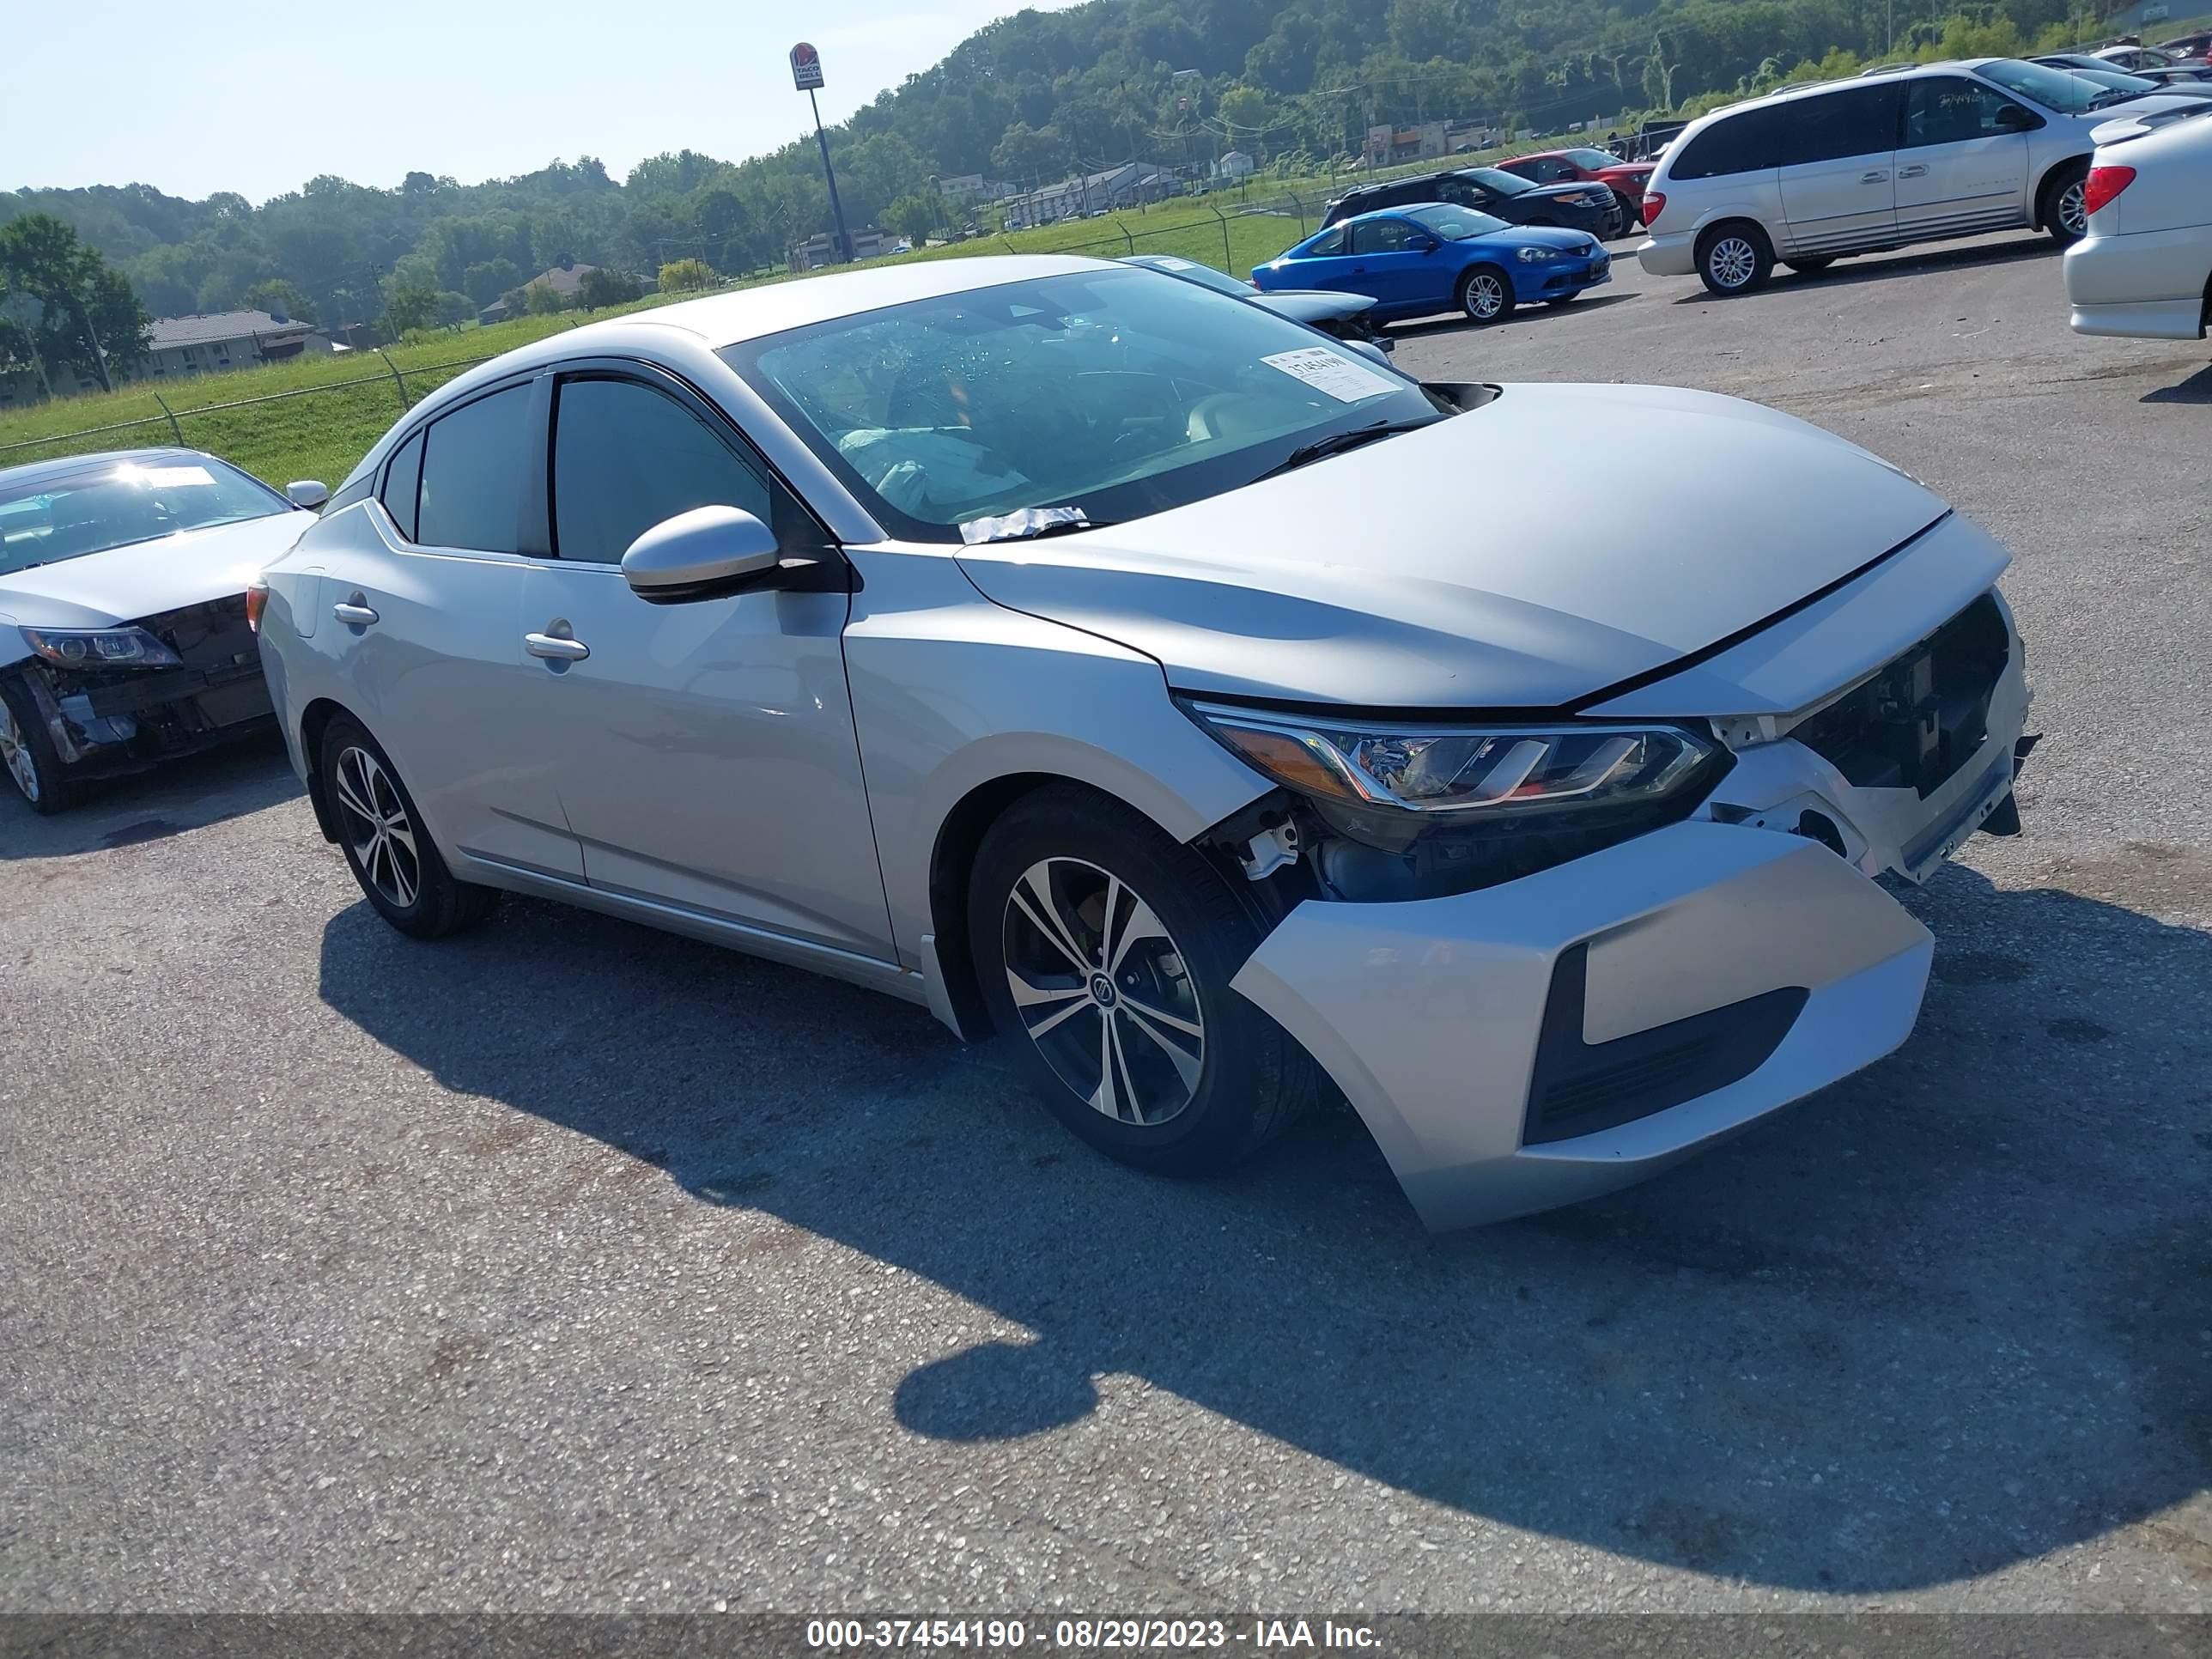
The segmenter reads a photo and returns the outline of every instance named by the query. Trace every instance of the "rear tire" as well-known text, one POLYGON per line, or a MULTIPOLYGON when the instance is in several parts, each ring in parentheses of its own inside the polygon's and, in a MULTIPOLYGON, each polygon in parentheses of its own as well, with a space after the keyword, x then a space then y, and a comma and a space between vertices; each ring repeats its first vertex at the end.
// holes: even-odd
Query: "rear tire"
POLYGON ((969 903, 969 937, 984 1000, 997 1028, 1016 1048, 1048 1110, 1075 1135, 1115 1160, 1159 1174, 1203 1175, 1232 1167, 1275 1137, 1316 1095, 1317 1072, 1302 1048, 1229 985, 1261 937, 1234 891, 1208 862, 1126 806, 1077 787, 1050 787, 1018 800, 986 834, 976 854, 969 903))
POLYGON ((2087 228, 2085 196, 2088 164, 2086 159, 2066 163, 2053 170, 2042 186, 2039 204, 2039 222, 2059 248, 2068 247, 2086 236, 2087 228))
POLYGON ((66 811, 74 799, 74 789, 29 693, 13 676, 0 677, 0 773, 5 773, 9 785, 34 812, 49 817, 66 811))
POLYGON ((348 714, 331 718, 322 734, 319 759, 321 782, 339 830, 339 845, 366 898, 385 920, 403 933, 423 939, 441 938, 479 924, 493 912, 501 896, 498 890, 457 879, 447 867, 387 755, 360 724, 348 714))
POLYGON ((1783 260, 1783 263, 1791 270, 1802 276, 1815 276, 1826 270, 1835 263, 1836 255, 1783 260))
POLYGON ((1696 244, 1698 273, 1708 290, 1728 297, 1747 293, 1763 285, 1770 277, 1774 259, 1771 246, 1762 229, 1748 222, 1730 222, 1708 229, 1696 244))
POLYGON ((1462 277, 1457 292, 1460 309, 1477 326, 1486 326, 1509 315, 1516 303, 1510 278, 1500 267, 1480 265, 1472 268, 1462 277))

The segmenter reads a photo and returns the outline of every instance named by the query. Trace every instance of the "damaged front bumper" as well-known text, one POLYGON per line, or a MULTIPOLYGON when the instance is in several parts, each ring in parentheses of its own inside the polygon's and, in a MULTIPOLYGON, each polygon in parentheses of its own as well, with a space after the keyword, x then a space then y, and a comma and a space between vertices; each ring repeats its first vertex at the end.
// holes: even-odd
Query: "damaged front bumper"
POLYGON ((1587 1198, 1638 1181, 1882 1057, 1904 1042, 1916 1022, 1932 955, 1932 936, 1871 877, 1923 881, 1976 829, 2017 830, 2012 790, 2028 700, 2020 640, 1993 590, 1903 655, 1794 715, 1716 723, 1736 763, 1692 818, 1520 879, 1459 895, 1389 903, 1305 899, 1273 928, 1231 982, 1306 1048, 1358 1110, 1421 1218, 1432 1230, 1477 1224, 1587 1198))
POLYGON ((216 601, 145 620, 141 625, 178 653, 181 666, 163 670, 102 668, 78 670, 29 660, 17 669, 58 758, 75 777, 96 777, 129 772, 246 737, 274 724, 273 707, 241 599, 216 601))

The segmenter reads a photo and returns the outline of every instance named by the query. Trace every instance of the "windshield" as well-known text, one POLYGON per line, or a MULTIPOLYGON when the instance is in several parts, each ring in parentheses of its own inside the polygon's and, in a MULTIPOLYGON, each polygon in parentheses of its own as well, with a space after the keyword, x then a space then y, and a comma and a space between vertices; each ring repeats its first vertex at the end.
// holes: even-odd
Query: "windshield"
POLYGON ((1539 188, 1533 181, 1506 170, 1491 167, 1474 167, 1462 170, 1459 176, 1473 180, 1500 195, 1515 196, 1539 188))
POLYGON ((1121 263, 1163 271, 1218 292, 1249 299, 1254 291, 1250 285, 1196 261, 1165 255, 1141 255, 1124 258, 1121 263))
POLYGON ((1561 152, 1563 155, 1585 169, 1595 170, 1616 165, 1620 159, 1602 150, 1586 147, 1579 147, 1561 152))
POLYGON ((0 575, 201 528, 291 511, 290 503, 255 480, 208 456, 180 455, 137 462, 108 463, 14 485, 0 476, 0 575))
POLYGON ((2069 72, 2091 81, 2107 91, 2121 94, 2123 99, 2141 96, 2149 93, 2168 90, 2148 80, 2105 65, 2095 68, 2082 67, 2072 69, 2069 72))
POLYGON ((1455 241, 1492 234, 1510 228, 1506 222, 1474 210, 1446 204, 1408 210, 1402 216, 1415 221, 1443 240, 1455 241))
POLYGON ((2078 114, 2157 90, 2154 83, 2124 76, 2117 77, 2130 84, 2125 91, 2102 84, 2103 72, 2057 69, 2016 60, 1997 59, 1976 65, 1976 72, 1996 85, 2062 113, 2078 114))
POLYGON ((1033 509, 1075 508, 1092 525, 1128 520, 1212 496, 1249 483, 1317 438, 1378 423, 1432 418, 1446 408, 1408 380, 1272 313, 1197 285, 1118 269, 1049 276, 944 295, 837 319, 728 347, 720 354, 888 529, 908 539, 962 541, 961 526, 1033 509))

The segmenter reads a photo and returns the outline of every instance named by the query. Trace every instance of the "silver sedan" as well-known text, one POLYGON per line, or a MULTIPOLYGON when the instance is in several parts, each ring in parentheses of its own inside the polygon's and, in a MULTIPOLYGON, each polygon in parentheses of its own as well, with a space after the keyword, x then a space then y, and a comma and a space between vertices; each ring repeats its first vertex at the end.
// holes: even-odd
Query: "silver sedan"
POLYGON ((1105 1153, 1158 1171, 1212 1171, 1251 1155, 1328 1087, 1349 1097, 1427 1224, 1461 1225, 1581 1198, 1637 1179, 1882 1056, 1913 1027, 1933 942, 1874 878, 1924 879, 1967 835, 2017 827, 2012 782, 2027 699, 2020 641, 1995 585, 2007 553, 1902 471, 1800 421, 1719 396, 1627 386, 1423 385, 1248 302, 1117 264, 1055 257, 933 262, 791 283, 597 324, 519 349, 441 389, 381 439, 265 584, 263 647, 280 719, 323 828, 392 926, 434 937, 483 919, 502 890, 550 896, 859 982, 924 1005, 960 1037, 1003 1034, 1065 1125, 1105 1153), (1641 511, 1634 537, 1579 479, 1594 450, 1614 454, 1641 511))

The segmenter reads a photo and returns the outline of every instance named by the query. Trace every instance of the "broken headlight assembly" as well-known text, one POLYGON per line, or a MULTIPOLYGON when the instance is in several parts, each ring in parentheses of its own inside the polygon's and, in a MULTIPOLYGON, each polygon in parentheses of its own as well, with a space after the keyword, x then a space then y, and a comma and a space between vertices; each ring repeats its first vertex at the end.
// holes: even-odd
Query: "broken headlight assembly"
POLYGON ((1341 899, 1389 900, 1442 896, 1511 880, 1687 817, 1733 762, 1711 735, 1673 725, 1425 725, 1337 720, 1191 701, 1185 711, 1227 748, 1294 795, 1311 817, 1299 833, 1323 889, 1341 899))
POLYGON ((68 669, 88 670, 106 668, 173 668, 182 666, 180 659, 172 648, 143 628, 126 627, 99 629, 57 629, 23 628, 19 631, 35 655, 49 664, 68 669))

